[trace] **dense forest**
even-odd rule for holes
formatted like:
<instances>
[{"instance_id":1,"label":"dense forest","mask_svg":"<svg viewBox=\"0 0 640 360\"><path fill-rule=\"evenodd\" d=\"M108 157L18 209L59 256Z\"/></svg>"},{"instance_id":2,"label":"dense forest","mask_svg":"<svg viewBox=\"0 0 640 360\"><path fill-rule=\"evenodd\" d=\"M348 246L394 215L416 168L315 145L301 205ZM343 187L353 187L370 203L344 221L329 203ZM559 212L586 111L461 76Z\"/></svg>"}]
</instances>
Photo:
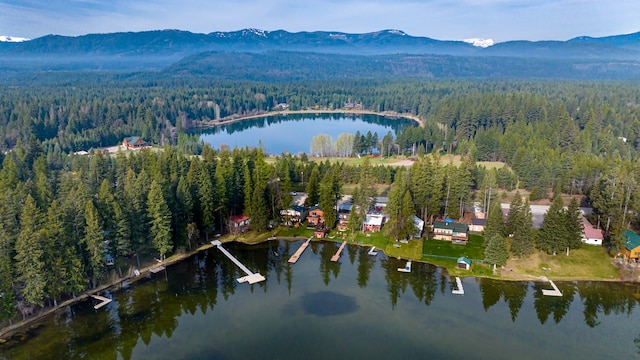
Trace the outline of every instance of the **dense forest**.
<instances>
[{"instance_id":1,"label":"dense forest","mask_svg":"<svg viewBox=\"0 0 640 360\"><path fill-rule=\"evenodd\" d=\"M602 221L610 245L620 247L620 233L629 225L637 227L640 204L640 89L635 82L350 80L283 83L173 79L141 82L136 80L74 81L1 87L0 95L0 143L3 149L0 182L0 320L16 315L16 304L41 306L59 301L104 282L106 273L105 253L112 256L115 270L127 271L123 265L132 255L146 251L161 259L179 249L190 249L198 238L220 230L229 216L242 213L252 216L251 228L260 233L279 223L279 210L290 205L289 192L302 186L301 174L309 174L304 185L311 201L328 209L342 193L343 184L355 184L354 201L364 210L376 184L392 185L389 193L391 216L390 236L401 237L411 233L408 219L415 215L430 220L443 215L459 218L471 201L496 197L500 190L528 189L531 201L560 194L580 195ZM411 169L371 166L367 160L358 166L307 161L306 157L281 156L268 160L260 149L217 150L199 143L193 129L237 116L265 113L284 103L292 110L341 108L349 101L358 101L367 110L414 115L424 120L424 127L408 127L395 137L381 134L373 145L368 137L353 136L352 155L370 152L373 147L386 156L400 153L418 158ZM73 152L114 145L131 135L141 136L158 148L110 155L96 151L85 157ZM440 161L439 154L458 154L464 161L458 166ZM503 161L509 166L489 170L476 164L480 161Z\"/></svg>"}]
</instances>

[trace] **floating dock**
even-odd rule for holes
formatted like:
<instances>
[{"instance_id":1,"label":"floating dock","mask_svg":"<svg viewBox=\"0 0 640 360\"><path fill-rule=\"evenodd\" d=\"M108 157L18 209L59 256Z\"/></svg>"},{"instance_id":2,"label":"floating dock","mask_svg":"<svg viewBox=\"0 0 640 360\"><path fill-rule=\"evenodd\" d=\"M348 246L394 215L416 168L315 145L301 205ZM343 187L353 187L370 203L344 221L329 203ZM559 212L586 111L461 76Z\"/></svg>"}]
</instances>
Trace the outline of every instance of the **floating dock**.
<instances>
[{"instance_id":1,"label":"floating dock","mask_svg":"<svg viewBox=\"0 0 640 360\"><path fill-rule=\"evenodd\" d=\"M375 248L377 247L373 246L368 252L368 255L376 256L377 255L377 251L375 251Z\"/></svg>"},{"instance_id":2,"label":"floating dock","mask_svg":"<svg viewBox=\"0 0 640 360\"><path fill-rule=\"evenodd\" d=\"M562 292L560 291L553 281L546 278L547 277L542 277L541 280L549 282L553 288L553 290L546 289L542 289L542 291L543 295L548 296L554 296L559 297L563 296Z\"/></svg>"},{"instance_id":3,"label":"floating dock","mask_svg":"<svg viewBox=\"0 0 640 360\"><path fill-rule=\"evenodd\" d=\"M254 273L252 272L238 260L225 249L222 247L222 243L218 240L215 240L210 243L215 246L224 254L238 266L241 270L247 274L246 276L238 278L237 281L240 283L249 282L247 283L252 284L266 280L264 276L258 273Z\"/></svg>"},{"instance_id":4,"label":"floating dock","mask_svg":"<svg viewBox=\"0 0 640 360\"><path fill-rule=\"evenodd\" d=\"M305 250L309 245L312 239L312 237L311 237L298 248L298 250L292 255L288 261L290 263L296 263L299 258Z\"/></svg>"},{"instance_id":5,"label":"floating dock","mask_svg":"<svg viewBox=\"0 0 640 360\"><path fill-rule=\"evenodd\" d=\"M96 310L106 305L111 302L112 302L112 299L107 298L97 295L89 295L93 298L97 300L102 301L94 306L94 310L95 308Z\"/></svg>"},{"instance_id":6,"label":"floating dock","mask_svg":"<svg viewBox=\"0 0 640 360\"><path fill-rule=\"evenodd\" d=\"M456 277L456 281L457 287L456 289L452 289L452 294L460 295L464 295L464 290L461 279L458 277Z\"/></svg>"},{"instance_id":7,"label":"floating dock","mask_svg":"<svg viewBox=\"0 0 640 360\"><path fill-rule=\"evenodd\" d=\"M404 272L408 273L411 272L412 260L408 260L404 268L398 268L397 270L400 272Z\"/></svg>"},{"instance_id":8,"label":"floating dock","mask_svg":"<svg viewBox=\"0 0 640 360\"><path fill-rule=\"evenodd\" d=\"M343 242L335 254L331 259L332 262L335 262L339 260L340 256L340 255L342 251L346 245L347 241L343 241Z\"/></svg>"},{"instance_id":9,"label":"floating dock","mask_svg":"<svg viewBox=\"0 0 640 360\"><path fill-rule=\"evenodd\" d=\"M162 271L163 269L164 271L166 267L162 265L158 266L157 266L150 269L148 270L152 273L155 274Z\"/></svg>"}]
</instances>

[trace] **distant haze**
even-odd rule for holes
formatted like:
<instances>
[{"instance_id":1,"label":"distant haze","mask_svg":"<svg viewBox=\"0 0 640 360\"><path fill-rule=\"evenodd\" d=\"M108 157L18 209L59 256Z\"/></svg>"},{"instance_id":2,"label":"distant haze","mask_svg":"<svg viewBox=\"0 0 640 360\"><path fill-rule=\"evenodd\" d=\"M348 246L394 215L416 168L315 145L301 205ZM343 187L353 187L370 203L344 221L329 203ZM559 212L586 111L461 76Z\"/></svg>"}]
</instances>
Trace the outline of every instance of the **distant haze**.
<instances>
[{"instance_id":1,"label":"distant haze","mask_svg":"<svg viewBox=\"0 0 640 360\"><path fill-rule=\"evenodd\" d=\"M423 36L441 40L492 39L496 42L512 40L564 40L583 35L596 37L637 32L640 28L640 0L599 1L553 0L455 0L451 1L431 0L395 0L345 1L325 0L306 2L287 0L251 0L245 1L223 0L212 2L205 0L137 0L89 1L67 0L0 0L0 35L15 38L35 38L50 34L74 36L87 34L165 29L178 29L201 33L256 28L267 30L283 29L291 32L324 30L357 33L373 32L382 29L400 29L413 36Z\"/></svg>"}]
</instances>

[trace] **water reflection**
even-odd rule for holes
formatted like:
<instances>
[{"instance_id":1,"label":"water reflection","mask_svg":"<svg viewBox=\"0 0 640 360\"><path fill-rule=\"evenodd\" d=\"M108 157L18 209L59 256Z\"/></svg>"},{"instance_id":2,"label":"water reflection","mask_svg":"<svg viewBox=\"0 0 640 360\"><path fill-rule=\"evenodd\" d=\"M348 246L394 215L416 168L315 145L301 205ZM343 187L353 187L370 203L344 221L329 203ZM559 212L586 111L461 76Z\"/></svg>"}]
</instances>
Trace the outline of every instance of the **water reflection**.
<instances>
[{"instance_id":1,"label":"water reflection","mask_svg":"<svg viewBox=\"0 0 640 360\"><path fill-rule=\"evenodd\" d=\"M339 262L329 261L338 249L338 243L314 242L296 265L286 261L301 243L274 241L254 246L228 244L227 249L249 268L265 275L267 281L252 285L237 283L236 279L243 275L231 261L215 250L198 254L185 262L169 267L166 274L159 274L111 294L115 301L100 310L93 310L91 300L79 303L29 329L24 340L13 339L0 347L0 359L35 359L66 358L117 359L148 358L151 351L159 358L197 358L206 348L208 356L230 357L239 334L246 332L265 339L265 346L277 337L300 336L307 330L315 334L336 331L364 332L383 337L398 333L404 334L395 341L405 342L406 356L419 355L424 346L438 347L444 338L466 337L466 350L472 353L484 349L491 342L477 338L488 329L507 334L514 349L536 341L546 344L530 356L548 356L550 351L569 341L587 341L582 351L586 354L596 351L618 358L640 351L640 335L637 330L639 285L601 282L557 282L563 297L545 297L540 290L549 284L533 282L508 282L485 279L464 279L466 295L458 296L450 294L455 282L444 271L432 265L414 262L411 274L397 272L405 261L379 255L369 256L366 248L348 246ZM356 355L368 354L367 344L350 349ZM419 331L430 334L434 338L412 337ZM468 323L468 328L451 327L450 323ZM304 351L312 345L303 341L297 351ZM213 337L219 338L214 347L209 345ZM283 355L273 348L273 356Z\"/></svg>"}]
</instances>

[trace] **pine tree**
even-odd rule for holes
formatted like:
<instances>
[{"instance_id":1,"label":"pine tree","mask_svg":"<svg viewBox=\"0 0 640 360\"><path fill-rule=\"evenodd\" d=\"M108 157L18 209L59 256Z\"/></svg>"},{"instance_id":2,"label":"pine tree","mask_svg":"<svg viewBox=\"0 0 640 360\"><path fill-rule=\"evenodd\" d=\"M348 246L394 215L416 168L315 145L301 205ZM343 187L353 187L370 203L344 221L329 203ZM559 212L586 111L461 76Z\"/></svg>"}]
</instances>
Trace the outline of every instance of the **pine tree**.
<instances>
[{"instance_id":1,"label":"pine tree","mask_svg":"<svg viewBox=\"0 0 640 360\"><path fill-rule=\"evenodd\" d=\"M485 261L496 266L501 266L505 265L508 258L508 254L507 249L506 242L505 238L497 234L489 239L487 246L485 250Z\"/></svg>"},{"instance_id":2,"label":"pine tree","mask_svg":"<svg viewBox=\"0 0 640 360\"><path fill-rule=\"evenodd\" d=\"M417 231L414 218L415 214L415 208L413 203L413 199L409 190L406 190L403 196L400 215L399 219L401 222L400 231L397 238L404 239L408 239L415 235Z\"/></svg>"},{"instance_id":3,"label":"pine tree","mask_svg":"<svg viewBox=\"0 0 640 360\"><path fill-rule=\"evenodd\" d=\"M549 209L545 215L544 220L536 238L536 248L549 254L555 254L566 249L568 245L567 240L567 228L565 224L566 216L563 207L562 197L556 194Z\"/></svg>"},{"instance_id":4,"label":"pine tree","mask_svg":"<svg viewBox=\"0 0 640 360\"><path fill-rule=\"evenodd\" d=\"M305 201L306 205L313 206L319 203L320 198L319 191L320 173L316 165L312 170L306 187L307 197Z\"/></svg>"},{"instance_id":5,"label":"pine tree","mask_svg":"<svg viewBox=\"0 0 640 360\"><path fill-rule=\"evenodd\" d=\"M319 186L320 190L319 206L323 210L325 223L327 229L332 229L335 225L337 217L336 204L336 199L334 191L334 182L333 178L332 173L327 173L322 179Z\"/></svg>"},{"instance_id":6,"label":"pine tree","mask_svg":"<svg viewBox=\"0 0 640 360\"><path fill-rule=\"evenodd\" d=\"M512 254L521 258L526 258L532 254L534 246L534 239L532 215L530 209L530 205L527 199L523 205L522 205L514 224L514 230L510 250Z\"/></svg>"},{"instance_id":7,"label":"pine tree","mask_svg":"<svg viewBox=\"0 0 640 360\"><path fill-rule=\"evenodd\" d=\"M504 219L501 207L498 202L494 202L494 204L492 204L488 214L484 232L484 236L487 240L491 238L495 235L505 236L506 234ZM488 241L484 242L486 248Z\"/></svg>"},{"instance_id":8,"label":"pine tree","mask_svg":"<svg viewBox=\"0 0 640 360\"><path fill-rule=\"evenodd\" d=\"M161 186L158 182L153 181L149 192L147 204L150 222L150 234L154 248L159 252L161 260L164 260L166 254L171 251L173 247L171 221L171 213L164 197Z\"/></svg>"},{"instance_id":9,"label":"pine tree","mask_svg":"<svg viewBox=\"0 0 640 360\"><path fill-rule=\"evenodd\" d=\"M515 233L516 224L521 215L523 209L523 205L521 196L519 192L517 191L512 200L510 204L510 207L505 226L505 235L511 235Z\"/></svg>"},{"instance_id":10,"label":"pine tree","mask_svg":"<svg viewBox=\"0 0 640 360\"><path fill-rule=\"evenodd\" d=\"M96 287L99 281L103 278L105 269L106 269L104 255L105 250L103 230L99 219L97 210L92 200L88 200L86 204L84 215L85 215L85 222L83 242L86 248L88 256L87 261L87 266L92 285Z\"/></svg>"},{"instance_id":11,"label":"pine tree","mask_svg":"<svg viewBox=\"0 0 640 360\"><path fill-rule=\"evenodd\" d=\"M567 243L569 248L574 249L580 248L582 244L583 225L582 224L582 213L576 198L572 198L566 211L565 225L567 229Z\"/></svg>"},{"instance_id":12,"label":"pine tree","mask_svg":"<svg viewBox=\"0 0 640 360\"><path fill-rule=\"evenodd\" d=\"M45 268L43 242L44 235L41 228L41 216L34 199L29 194L26 199L20 219L20 225L21 229L18 235L16 242L15 269L18 281L23 284L22 291L22 295L27 302L31 304L40 306L44 305L44 300L46 285L46 272Z\"/></svg>"}]
</instances>

